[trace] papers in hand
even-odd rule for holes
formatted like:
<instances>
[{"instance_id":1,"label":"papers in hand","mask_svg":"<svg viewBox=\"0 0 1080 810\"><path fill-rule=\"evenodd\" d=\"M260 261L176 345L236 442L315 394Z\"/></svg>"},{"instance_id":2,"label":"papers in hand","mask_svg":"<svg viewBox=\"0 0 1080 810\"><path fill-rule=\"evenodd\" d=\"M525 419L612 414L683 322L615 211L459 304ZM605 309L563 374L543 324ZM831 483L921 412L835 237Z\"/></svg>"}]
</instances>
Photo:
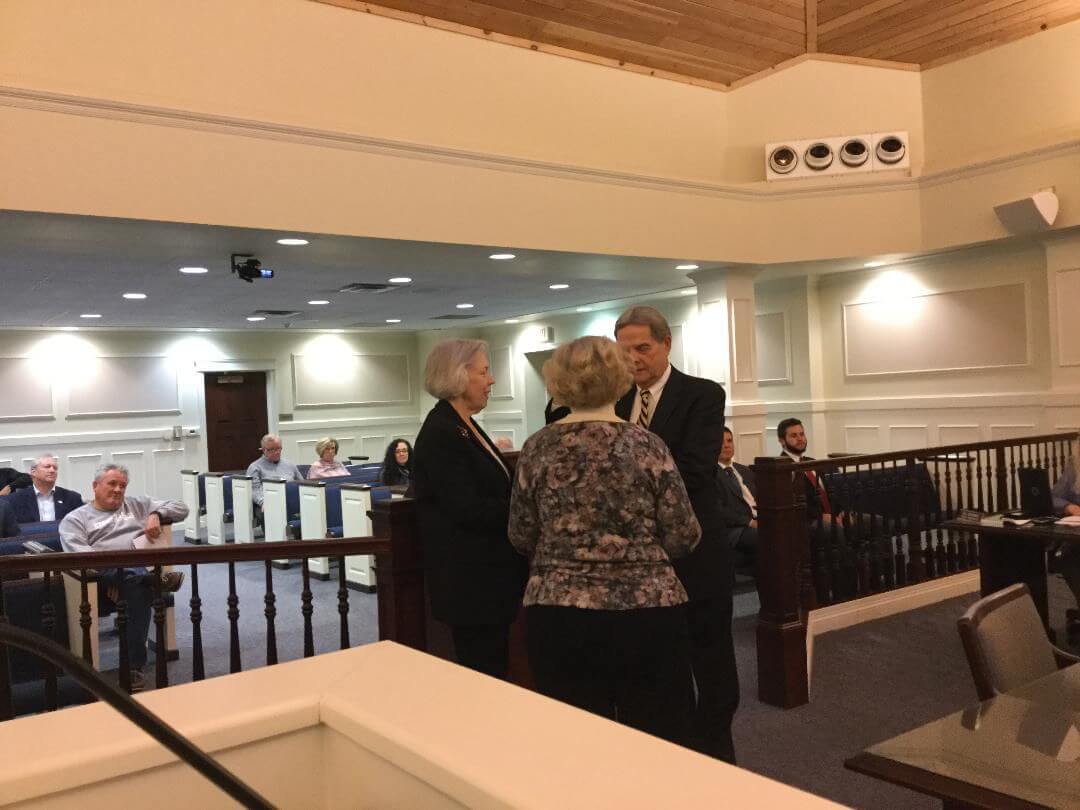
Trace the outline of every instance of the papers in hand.
<instances>
[{"instance_id":1,"label":"papers in hand","mask_svg":"<svg viewBox=\"0 0 1080 810\"><path fill-rule=\"evenodd\" d=\"M1056 525L1073 526L1080 526L1080 516L1070 515L1056 521Z\"/></svg>"}]
</instances>

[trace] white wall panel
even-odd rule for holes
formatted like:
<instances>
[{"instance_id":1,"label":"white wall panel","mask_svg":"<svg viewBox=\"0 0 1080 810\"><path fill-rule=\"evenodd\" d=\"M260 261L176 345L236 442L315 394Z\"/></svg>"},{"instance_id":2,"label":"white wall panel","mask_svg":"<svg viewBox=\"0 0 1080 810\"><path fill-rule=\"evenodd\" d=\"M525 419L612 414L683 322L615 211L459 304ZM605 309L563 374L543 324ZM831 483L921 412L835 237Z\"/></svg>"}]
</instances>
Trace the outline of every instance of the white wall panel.
<instances>
[{"instance_id":1,"label":"white wall panel","mask_svg":"<svg viewBox=\"0 0 1080 810\"><path fill-rule=\"evenodd\" d=\"M765 450L764 436L762 432L756 431L743 432L739 431L736 437L736 452L735 459L741 463L750 464L756 457L770 455Z\"/></svg>"},{"instance_id":2,"label":"white wall panel","mask_svg":"<svg viewBox=\"0 0 1080 810\"><path fill-rule=\"evenodd\" d=\"M153 474L150 489L146 492L156 498L180 500L182 496L180 477L178 471L184 467L184 452L179 449L154 449L151 454Z\"/></svg>"},{"instance_id":3,"label":"white wall panel","mask_svg":"<svg viewBox=\"0 0 1080 810\"><path fill-rule=\"evenodd\" d=\"M147 495L156 496L156 493L152 492L147 479L145 452L140 451L112 451L111 456L111 462L127 467L129 471L129 481L128 488L130 493L134 495Z\"/></svg>"},{"instance_id":4,"label":"white wall panel","mask_svg":"<svg viewBox=\"0 0 1080 810\"><path fill-rule=\"evenodd\" d=\"M102 453L87 453L69 454L61 463L61 468L58 482L61 486L78 491L87 499L92 490L92 483L94 471L102 461Z\"/></svg>"},{"instance_id":5,"label":"white wall panel","mask_svg":"<svg viewBox=\"0 0 1080 810\"><path fill-rule=\"evenodd\" d=\"M0 358L0 390L3 394L0 398L0 421L12 419L53 419L52 390L47 367L43 368L43 360L26 358Z\"/></svg>"},{"instance_id":6,"label":"white wall panel","mask_svg":"<svg viewBox=\"0 0 1080 810\"><path fill-rule=\"evenodd\" d=\"M756 353L758 369L758 383L762 385L792 382L789 322L788 316L786 312L759 313L755 318L756 340Z\"/></svg>"},{"instance_id":7,"label":"white wall panel","mask_svg":"<svg viewBox=\"0 0 1080 810\"><path fill-rule=\"evenodd\" d=\"M362 437L359 454L369 456L371 462L381 462L383 458L391 437L385 434L379 435L366 435Z\"/></svg>"},{"instance_id":8,"label":"white wall panel","mask_svg":"<svg viewBox=\"0 0 1080 810\"><path fill-rule=\"evenodd\" d=\"M407 354L321 354L292 354L294 399L296 407L307 407L407 403L411 402L410 362Z\"/></svg>"},{"instance_id":9,"label":"white wall panel","mask_svg":"<svg viewBox=\"0 0 1080 810\"><path fill-rule=\"evenodd\" d=\"M888 451L895 451L924 448L930 446L928 425L890 425L888 429Z\"/></svg>"},{"instance_id":10,"label":"white wall panel","mask_svg":"<svg viewBox=\"0 0 1080 810\"><path fill-rule=\"evenodd\" d=\"M754 305L752 299L734 298L730 304L731 335L732 343L734 377L736 382L754 382L757 378L755 351L755 326Z\"/></svg>"},{"instance_id":11,"label":"white wall panel","mask_svg":"<svg viewBox=\"0 0 1080 810\"><path fill-rule=\"evenodd\" d=\"M500 400L514 399L514 374L513 351L512 347L508 345L491 347L489 360L491 373L495 380L491 390L491 399Z\"/></svg>"},{"instance_id":12,"label":"white wall panel","mask_svg":"<svg viewBox=\"0 0 1080 810\"><path fill-rule=\"evenodd\" d=\"M941 424L938 431L939 436L936 444L941 445L966 444L982 441L982 431L979 425L967 424L962 425L954 424Z\"/></svg>"},{"instance_id":13,"label":"white wall panel","mask_svg":"<svg viewBox=\"0 0 1080 810\"><path fill-rule=\"evenodd\" d=\"M1080 365L1080 318L1077 317L1076 306L1080 299L1080 269L1066 269L1055 272L1059 358L1060 365L1065 366Z\"/></svg>"},{"instance_id":14,"label":"white wall panel","mask_svg":"<svg viewBox=\"0 0 1080 810\"><path fill-rule=\"evenodd\" d=\"M1020 438L1027 436L1034 435L1038 433L1036 424L990 424L990 440L998 440Z\"/></svg>"},{"instance_id":15,"label":"white wall panel","mask_svg":"<svg viewBox=\"0 0 1080 810\"><path fill-rule=\"evenodd\" d=\"M864 453L871 453L882 452L879 426L875 425L870 426L864 425L847 425L843 427L844 437L844 449L849 452Z\"/></svg>"},{"instance_id":16,"label":"white wall panel","mask_svg":"<svg viewBox=\"0 0 1080 810\"><path fill-rule=\"evenodd\" d=\"M167 357L102 357L84 358L77 372L67 376L69 394L68 417L91 417L180 413L178 378L174 361Z\"/></svg>"}]
</instances>

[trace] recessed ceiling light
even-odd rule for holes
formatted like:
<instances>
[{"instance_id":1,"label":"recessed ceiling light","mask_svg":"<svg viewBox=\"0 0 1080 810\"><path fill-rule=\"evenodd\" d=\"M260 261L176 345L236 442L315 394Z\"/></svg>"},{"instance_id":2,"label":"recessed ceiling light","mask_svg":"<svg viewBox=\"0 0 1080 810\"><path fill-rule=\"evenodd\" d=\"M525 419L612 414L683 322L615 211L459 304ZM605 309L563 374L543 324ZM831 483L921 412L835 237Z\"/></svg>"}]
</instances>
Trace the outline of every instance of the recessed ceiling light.
<instances>
[{"instance_id":1,"label":"recessed ceiling light","mask_svg":"<svg viewBox=\"0 0 1080 810\"><path fill-rule=\"evenodd\" d=\"M461 309L469 309L474 308L474 304L470 303L460 303L456 305L456 308Z\"/></svg>"},{"instance_id":2,"label":"recessed ceiling light","mask_svg":"<svg viewBox=\"0 0 1080 810\"><path fill-rule=\"evenodd\" d=\"M699 269L699 265L691 263L686 264L681 264L676 266L676 270L685 270L687 271Z\"/></svg>"},{"instance_id":3,"label":"recessed ceiling light","mask_svg":"<svg viewBox=\"0 0 1080 810\"><path fill-rule=\"evenodd\" d=\"M345 330L343 329L334 329L329 331L331 331L331 333L337 334L341 334L345 332Z\"/></svg>"},{"instance_id":4,"label":"recessed ceiling light","mask_svg":"<svg viewBox=\"0 0 1080 810\"><path fill-rule=\"evenodd\" d=\"M288 246L301 246L309 244L308 240L301 238L282 238L277 240L277 244Z\"/></svg>"},{"instance_id":5,"label":"recessed ceiling light","mask_svg":"<svg viewBox=\"0 0 1080 810\"><path fill-rule=\"evenodd\" d=\"M490 255L488 259L497 260L511 260L515 258L515 254L509 253L496 253Z\"/></svg>"},{"instance_id":6,"label":"recessed ceiling light","mask_svg":"<svg viewBox=\"0 0 1080 810\"><path fill-rule=\"evenodd\" d=\"M593 307L583 306L581 307L576 308L576 312L582 313L587 312L591 312Z\"/></svg>"},{"instance_id":7,"label":"recessed ceiling light","mask_svg":"<svg viewBox=\"0 0 1080 810\"><path fill-rule=\"evenodd\" d=\"M315 300L309 300L307 303L314 306L328 305L330 302L329 300L317 299Z\"/></svg>"},{"instance_id":8,"label":"recessed ceiling light","mask_svg":"<svg viewBox=\"0 0 1080 810\"><path fill-rule=\"evenodd\" d=\"M687 296L696 294L696 288L687 288L680 291L680 295Z\"/></svg>"},{"instance_id":9,"label":"recessed ceiling light","mask_svg":"<svg viewBox=\"0 0 1080 810\"><path fill-rule=\"evenodd\" d=\"M74 331L78 331L78 328L73 326L66 326L60 328L60 331L70 332Z\"/></svg>"},{"instance_id":10,"label":"recessed ceiling light","mask_svg":"<svg viewBox=\"0 0 1080 810\"><path fill-rule=\"evenodd\" d=\"M209 328L196 328L195 331L199 333L207 333L211 331Z\"/></svg>"},{"instance_id":11,"label":"recessed ceiling light","mask_svg":"<svg viewBox=\"0 0 1080 810\"><path fill-rule=\"evenodd\" d=\"M516 319L512 318L510 319L506 319L503 323L510 324L516 324L520 323L519 319Z\"/></svg>"},{"instance_id":12,"label":"recessed ceiling light","mask_svg":"<svg viewBox=\"0 0 1080 810\"><path fill-rule=\"evenodd\" d=\"M392 318L390 319L386 319L386 323L390 324L394 324L401 323L401 319Z\"/></svg>"},{"instance_id":13,"label":"recessed ceiling light","mask_svg":"<svg viewBox=\"0 0 1080 810\"><path fill-rule=\"evenodd\" d=\"M397 284L406 284L411 283L412 279L409 277L393 277L388 279L388 283Z\"/></svg>"},{"instance_id":14,"label":"recessed ceiling light","mask_svg":"<svg viewBox=\"0 0 1080 810\"><path fill-rule=\"evenodd\" d=\"M571 285L564 283L553 284L549 285L549 289L554 290L561 290L566 289Z\"/></svg>"},{"instance_id":15,"label":"recessed ceiling light","mask_svg":"<svg viewBox=\"0 0 1080 810\"><path fill-rule=\"evenodd\" d=\"M250 322L257 322L266 320L264 316L249 316L245 319Z\"/></svg>"},{"instance_id":16,"label":"recessed ceiling light","mask_svg":"<svg viewBox=\"0 0 1080 810\"><path fill-rule=\"evenodd\" d=\"M179 272L186 274L205 274L209 272L207 267L188 266L190 267L183 267L179 268Z\"/></svg>"},{"instance_id":17,"label":"recessed ceiling light","mask_svg":"<svg viewBox=\"0 0 1080 810\"><path fill-rule=\"evenodd\" d=\"M146 299L147 295L145 293L135 292L128 292L124 293L122 297L129 300L141 300Z\"/></svg>"},{"instance_id":18,"label":"recessed ceiling light","mask_svg":"<svg viewBox=\"0 0 1080 810\"><path fill-rule=\"evenodd\" d=\"M102 317L101 314L95 313L84 313L80 315L80 318L87 319L98 319Z\"/></svg>"},{"instance_id":19,"label":"recessed ceiling light","mask_svg":"<svg viewBox=\"0 0 1080 810\"><path fill-rule=\"evenodd\" d=\"M879 260L875 260L864 263L864 268L871 268L882 267L887 263L884 261Z\"/></svg>"}]
</instances>

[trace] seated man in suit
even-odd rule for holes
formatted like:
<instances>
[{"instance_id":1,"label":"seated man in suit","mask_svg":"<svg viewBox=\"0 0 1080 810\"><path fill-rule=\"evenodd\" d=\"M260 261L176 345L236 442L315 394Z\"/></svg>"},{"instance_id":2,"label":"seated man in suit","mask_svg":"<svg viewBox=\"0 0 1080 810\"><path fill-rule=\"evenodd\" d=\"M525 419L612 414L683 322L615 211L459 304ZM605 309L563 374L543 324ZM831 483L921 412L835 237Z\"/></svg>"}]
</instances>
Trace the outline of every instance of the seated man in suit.
<instances>
[{"instance_id":1,"label":"seated man in suit","mask_svg":"<svg viewBox=\"0 0 1080 810\"><path fill-rule=\"evenodd\" d=\"M737 560L737 565L752 565L756 562L757 544L757 517L756 486L753 471L748 467L733 461L735 448L732 430L725 426L723 443L718 461L720 484L721 506L727 531L728 543L744 560Z\"/></svg>"},{"instance_id":2,"label":"seated man in suit","mask_svg":"<svg viewBox=\"0 0 1080 810\"><path fill-rule=\"evenodd\" d=\"M20 528L13 509L9 506L7 497L0 497L0 538L17 537L20 533Z\"/></svg>"},{"instance_id":3,"label":"seated man in suit","mask_svg":"<svg viewBox=\"0 0 1080 810\"><path fill-rule=\"evenodd\" d=\"M807 516L808 522L812 525L827 529L834 522L842 524L843 515L839 515L834 518L826 489L814 471L807 471L803 474ZM796 462L805 461L814 461L813 457L804 454L809 444L801 420L794 418L786 418L779 423L777 429L778 439L782 450L781 457L786 455Z\"/></svg>"},{"instance_id":4,"label":"seated man in suit","mask_svg":"<svg viewBox=\"0 0 1080 810\"><path fill-rule=\"evenodd\" d=\"M129 478L127 468L109 462L98 467L92 484L93 500L68 514L61 522L59 528L63 550L67 552L114 551L150 548L162 536L162 526L182 520L187 516L188 508L183 502L152 499L146 496L125 496ZM147 639L154 596L154 575L141 568L102 570L99 586L113 603L124 599L127 604L127 632L132 691L140 691L146 686L142 670L147 658ZM176 592L183 582L183 572L169 572L162 577L161 592Z\"/></svg>"},{"instance_id":5,"label":"seated man in suit","mask_svg":"<svg viewBox=\"0 0 1080 810\"><path fill-rule=\"evenodd\" d=\"M50 454L44 454L35 459L30 471L32 486L17 490L9 496L8 502L13 507L18 523L27 523L43 521L60 521L69 513L83 505L83 499L79 493L57 486L58 464L56 457Z\"/></svg>"}]
</instances>

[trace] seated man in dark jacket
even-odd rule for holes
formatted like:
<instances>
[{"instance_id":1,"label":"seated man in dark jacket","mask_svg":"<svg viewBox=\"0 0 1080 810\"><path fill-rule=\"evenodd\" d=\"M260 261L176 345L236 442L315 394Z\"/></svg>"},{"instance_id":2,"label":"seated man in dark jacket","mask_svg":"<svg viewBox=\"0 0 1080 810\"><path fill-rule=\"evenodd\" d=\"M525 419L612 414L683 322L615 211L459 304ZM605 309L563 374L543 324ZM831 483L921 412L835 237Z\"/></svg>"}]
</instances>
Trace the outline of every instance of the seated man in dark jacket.
<instances>
[{"instance_id":1,"label":"seated man in dark jacket","mask_svg":"<svg viewBox=\"0 0 1080 810\"><path fill-rule=\"evenodd\" d=\"M733 461L735 448L732 430L725 426L723 443L718 462L718 474L720 485L721 507L728 533L728 543L744 558L736 563L740 565L744 563L751 565L756 561L757 545L757 515L756 484L753 472L749 467Z\"/></svg>"},{"instance_id":2,"label":"seated man in dark jacket","mask_svg":"<svg viewBox=\"0 0 1080 810\"><path fill-rule=\"evenodd\" d=\"M56 486L58 474L58 462L55 456L47 453L35 459L30 471L31 486L17 490L9 496L8 503L13 507L18 523L27 523L43 521L60 521L69 513L83 505L83 499L80 493Z\"/></svg>"}]
</instances>

